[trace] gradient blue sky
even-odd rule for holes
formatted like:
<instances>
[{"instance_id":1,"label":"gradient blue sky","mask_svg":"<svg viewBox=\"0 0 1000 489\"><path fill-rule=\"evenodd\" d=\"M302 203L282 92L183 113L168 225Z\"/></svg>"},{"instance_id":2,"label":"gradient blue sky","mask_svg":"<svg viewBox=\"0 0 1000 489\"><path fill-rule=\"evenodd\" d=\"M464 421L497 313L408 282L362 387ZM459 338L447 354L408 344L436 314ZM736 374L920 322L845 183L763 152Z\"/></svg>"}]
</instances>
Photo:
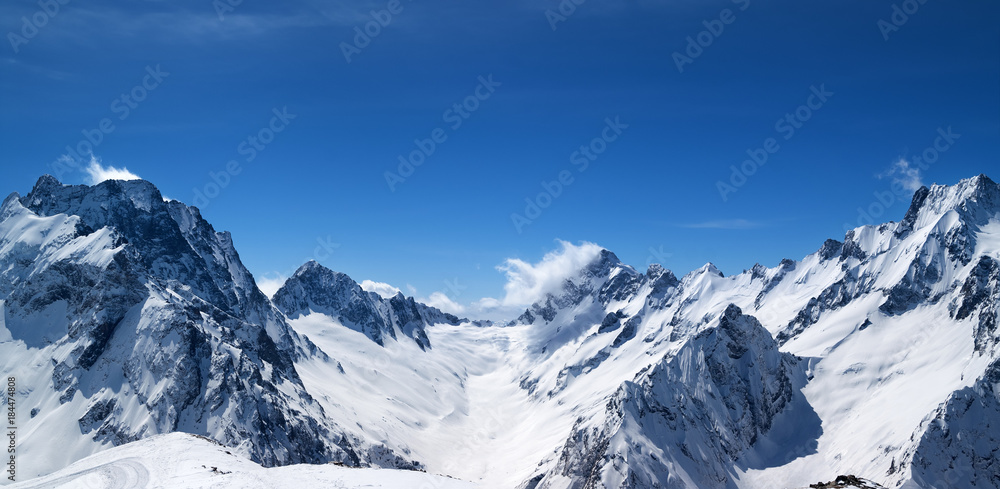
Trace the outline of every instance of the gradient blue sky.
<instances>
[{"instance_id":1,"label":"gradient blue sky","mask_svg":"<svg viewBox=\"0 0 1000 489\"><path fill-rule=\"evenodd\" d=\"M710 261L729 275L759 262L772 267L783 257L801 258L859 221L859 207L868 209L895 184L909 192L919 183L950 183L984 172L1000 179L1000 5L995 2L929 0L885 37L878 21L892 22L893 8L917 4L890 0L827 2L740 0L648 2L587 0L553 29L545 11L559 9L557 0L489 2L401 0L402 10L348 63L341 46L390 2L246 1L220 17L212 1L69 2L51 16L35 1L9 0L0 7L5 43L0 50L0 161L3 166L0 193L25 192L64 155L107 117L115 124L93 151L104 166L122 168L153 182L167 197L201 205L203 215L219 229L231 231L244 262L258 278L278 278L311 258L356 278L390 283L423 298L438 290L460 304L504 295L505 274L496 269L510 257L537 263L546 252L562 248L556 240L597 242L639 269L656 260L681 275ZM447 139L392 192L384 175L438 127ZM730 180L732 169L772 136L781 147L734 193L721 197L716 182ZM518 231L511 218L565 170L574 179L532 223ZM679 72L674 57L727 8L732 12L723 31ZM251 162L239 144L269 125L275 108L296 116ZM810 101L811 86L834 93L789 139L776 121ZM577 149L601 135L608 117L629 125L582 173ZM480 76L500 83L456 129L446 111L476 92ZM125 115L121 94L133 91L156 65L169 74ZM921 168L915 160L948 126L959 136L934 164ZM206 206L197 196L234 159L242 169ZM905 194L875 216L876 221L899 220L910 198ZM58 175L65 183L87 183L87 172L71 169ZM23 16L44 24L25 41ZM330 253L316 253L319 240L338 244Z\"/></svg>"}]
</instances>

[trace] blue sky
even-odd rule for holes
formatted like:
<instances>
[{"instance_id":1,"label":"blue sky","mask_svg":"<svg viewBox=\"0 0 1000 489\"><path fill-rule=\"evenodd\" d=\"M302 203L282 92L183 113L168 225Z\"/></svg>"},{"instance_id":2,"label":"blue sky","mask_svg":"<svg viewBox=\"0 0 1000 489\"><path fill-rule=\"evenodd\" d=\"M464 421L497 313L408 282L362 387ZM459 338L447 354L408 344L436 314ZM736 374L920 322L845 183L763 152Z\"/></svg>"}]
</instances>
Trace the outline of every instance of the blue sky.
<instances>
[{"instance_id":1,"label":"blue sky","mask_svg":"<svg viewBox=\"0 0 1000 489\"><path fill-rule=\"evenodd\" d=\"M103 168L123 168L156 184L169 197L198 205L217 229L231 231L244 262L260 280L273 282L310 258L355 277L392 284L421 298L446 297L472 315L480 298L510 296L510 284L587 248L559 243L598 243L638 269L657 261L681 275L710 261L730 275L759 262L772 267L783 257L800 258L859 222L899 220L918 184L949 183L984 172L1000 179L1000 6L996 2L943 0L812 2L741 0L650 2L562 1L472 3L455 1L287 2L165 1L43 3L17 0L0 5L6 44L0 48L0 79L2 192L27 192L41 173L55 173L64 183L87 183L90 155L66 149L91 147ZM422 164L400 167L399 156Z\"/></svg>"}]
</instances>

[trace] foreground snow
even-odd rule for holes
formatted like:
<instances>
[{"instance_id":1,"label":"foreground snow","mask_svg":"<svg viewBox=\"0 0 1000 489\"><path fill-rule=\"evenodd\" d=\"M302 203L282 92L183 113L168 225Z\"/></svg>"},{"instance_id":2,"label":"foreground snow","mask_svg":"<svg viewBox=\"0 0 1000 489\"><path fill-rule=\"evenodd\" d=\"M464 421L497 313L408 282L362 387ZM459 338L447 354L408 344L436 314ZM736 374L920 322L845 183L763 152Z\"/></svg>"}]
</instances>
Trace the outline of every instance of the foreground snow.
<instances>
[{"instance_id":1,"label":"foreground snow","mask_svg":"<svg viewBox=\"0 0 1000 489\"><path fill-rule=\"evenodd\" d=\"M262 488L277 489L300 489L310 487L337 488L361 488L468 489L476 486L466 482L414 471L352 468L333 465L295 465L272 468L265 468L245 458L232 454L230 449L204 438L184 433L173 433L151 437L95 454L47 476L6 486L12 489L39 489L69 487L125 489L155 487L234 489Z\"/></svg>"}]
</instances>

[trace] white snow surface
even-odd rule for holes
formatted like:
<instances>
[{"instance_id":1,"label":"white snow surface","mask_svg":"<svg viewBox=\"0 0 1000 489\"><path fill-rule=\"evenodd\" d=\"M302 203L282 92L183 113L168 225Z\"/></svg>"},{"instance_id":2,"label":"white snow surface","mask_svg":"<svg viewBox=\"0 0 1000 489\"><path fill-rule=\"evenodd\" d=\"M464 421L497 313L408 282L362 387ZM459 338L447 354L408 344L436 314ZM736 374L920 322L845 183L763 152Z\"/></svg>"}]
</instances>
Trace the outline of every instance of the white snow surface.
<instances>
[{"instance_id":1,"label":"white snow surface","mask_svg":"<svg viewBox=\"0 0 1000 489\"><path fill-rule=\"evenodd\" d=\"M216 489L284 489L325 488L338 489L357 488L386 489L410 488L417 489L468 489L475 486L462 481L413 471L355 468L333 465L294 465L270 468L265 468L208 439L184 433L171 433L156 436L104 451L76 462L50 475L7 486L14 489L99 488L134 489L157 488Z\"/></svg>"}]
</instances>

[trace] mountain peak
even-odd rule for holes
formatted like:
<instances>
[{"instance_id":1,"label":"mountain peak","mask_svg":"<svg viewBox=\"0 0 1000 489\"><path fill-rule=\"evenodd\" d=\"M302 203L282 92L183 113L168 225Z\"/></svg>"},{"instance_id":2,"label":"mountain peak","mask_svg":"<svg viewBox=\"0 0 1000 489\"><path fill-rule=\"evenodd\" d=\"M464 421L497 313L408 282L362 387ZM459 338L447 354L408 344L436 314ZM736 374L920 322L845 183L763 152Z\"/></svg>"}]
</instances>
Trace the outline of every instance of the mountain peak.
<instances>
[{"instance_id":1,"label":"mountain peak","mask_svg":"<svg viewBox=\"0 0 1000 489\"><path fill-rule=\"evenodd\" d=\"M49 174L44 174L37 180L33 188L33 190L35 189L43 188L60 187L64 185L55 177Z\"/></svg>"},{"instance_id":2,"label":"mountain peak","mask_svg":"<svg viewBox=\"0 0 1000 489\"><path fill-rule=\"evenodd\" d=\"M967 200L970 199L990 209L997 210L1000 206L1000 185L983 173L977 176L963 181L969 189Z\"/></svg>"},{"instance_id":3,"label":"mountain peak","mask_svg":"<svg viewBox=\"0 0 1000 489\"><path fill-rule=\"evenodd\" d=\"M969 182L969 184L978 187L989 187L991 186L996 187L998 184L988 177L984 172L978 175L962 181L965 182Z\"/></svg>"},{"instance_id":4,"label":"mountain peak","mask_svg":"<svg viewBox=\"0 0 1000 489\"><path fill-rule=\"evenodd\" d=\"M288 317L294 320L315 311L337 319L346 327L362 333L383 347L387 338L397 339L399 334L412 338L422 350L431 347L424 329L425 326L444 323L456 325L463 321L455 316L418 302L399 293L387 300L375 292L365 291L360 284L346 274L329 269L314 260L310 260L301 266L273 296L272 303Z\"/></svg>"},{"instance_id":5,"label":"mountain peak","mask_svg":"<svg viewBox=\"0 0 1000 489\"><path fill-rule=\"evenodd\" d=\"M606 249L601 249L597 256L595 258L585 269L586 273L593 276L608 276L615 267L623 267L624 265L614 253Z\"/></svg>"},{"instance_id":6,"label":"mountain peak","mask_svg":"<svg viewBox=\"0 0 1000 489\"><path fill-rule=\"evenodd\" d=\"M723 272L718 269L713 263L709 262L701 267L689 273L689 275L695 276L705 274L715 275L720 277L724 277Z\"/></svg>"},{"instance_id":7,"label":"mountain peak","mask_svg":"<svg viewBox=\"0 0 1000 489\"><path fill-rule=\"evenodd\" d=\"M984 174L962 180L954 185L941 185L935 184L929 187L922 186L914 194L911 204L899 226L897 234L901 235L930 223L938 217L952 210L957 212L964 218L973 222L979 222L984 218L991 217L1000 211L1000 186Z\"/></svg>"},{"instance_id":8,"label":"mountain peak","mask_svg":"<svg viewBox=\"0 0 1000 489\"><path fill-rule=\"evenodd\" d=\"M111 215L128 214L132 212L117 203L126 203L125 207L134 207L137 211L147 213L165 208L163 198L156 185L144 180L107 180L94 185L67 185L60 182L54 177L46 174L39 178L29 194L22 198L22 204L34 211L49 215L64 213L72 214L77 213Z\"/></svg>"},{"instance_id":9,"label":"mountain peak","mask_svg":"<svg viewBox=\"0 0 1000 489\"><path fill-rule=\"evenodd\" d=\"M270 307L256 288L249 273L242 264L227 233L219 233L193 209L179 202L166 202L154 184L144 180L107 180L95 185L64 185L51 175L42 175L29 194L20 198L20 204L42 218L61 214L78 217L81 231L87 233L104 228L111 229L122 243L128 243L138 262L143 264L158 280L183 282L192 286L190 292L228 312L241 314Z\"/></svg>"},{"instance_id":10,"label":"mountain peak","mask_svg":"<svg viewBox=\"0 0 1000 489\"><path fill-rule=\"evenodd\" d=\"M726 318L731 320L739 317L743 315L742 309L733 303L729 303L725 310L723 314Z\"/></svg>"},{"instance_id":11,"label":"mountain peak","mask_svg":"<svg viewBox=\"0 0 1000 489\"><path fill-rule=\"evenodd\" d=\"M832 239L827 239L817 252L822 260L824 261L839 255L840 255L845 243Z\"/></svg>"},{"instance_id":12,"label":"mountain peak","mask_svg":"<svg viewBox=\"0 0 1000 489\"><path fill-rule=\"evenodd\" d=\"M347 293L362 296L367 294L357 282L347 274L333 270L319 263L315 260L309 260L298 268L289 280L295 280L315 286L326 288L336 289L339 294Z\"/></svg>"},{"instance_id":13,"label":"mountain peak","mask_svg":"<svg viewBox=\"0 0 1000 489\"><path fill-rule=\"evenodd\" d=\"M308 273L317 272L327 271L337 273L324 266L319 263L315 260L309 260L301 265L294 273L293 276L300 276Z\"/></svg>"},{"instance_id":14,"label":"mountain peak","mask_svg":"<svg viewBox=\"0 0 1000 489\"><path fill-rule=\"evenodd\" d=\"M930 188L922 187L914 194L911 210L914 204L923 207L929 207L938 212L942 212L952 209L959 209L970 210L975 207L995 211L1000 207L1000 186L983 173L973 177L964 179L953 185L931 185Z\"/></svg>"}]
</instances>

